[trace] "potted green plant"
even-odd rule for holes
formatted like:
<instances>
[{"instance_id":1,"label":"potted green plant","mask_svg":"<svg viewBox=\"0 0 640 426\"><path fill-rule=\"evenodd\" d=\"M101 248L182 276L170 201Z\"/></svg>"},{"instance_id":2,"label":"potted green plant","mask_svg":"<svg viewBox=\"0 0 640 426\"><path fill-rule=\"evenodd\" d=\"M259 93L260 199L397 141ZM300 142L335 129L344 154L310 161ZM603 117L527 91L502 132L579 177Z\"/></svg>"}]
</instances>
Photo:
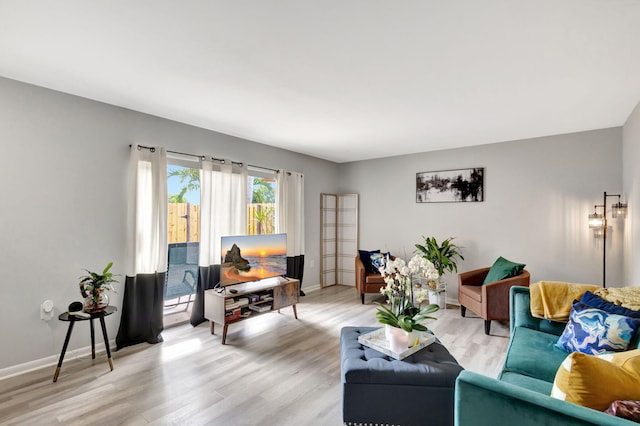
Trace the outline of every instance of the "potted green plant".
<instances>
[{"instance_id":1,"label":"potted green plant","mask_svg":"<svg viewBox=\"0 0 640 426\"><path fill-rule=\"evenodd\" d=\"M420 322L426 319L436 319L427 315L440 309L437 305L428 305L421 309L413 305L413 289L411 279L412 274L429 270L436 271L432 264L425 259L416 255L407 265L402 258L397 257L393 260L387 259L385 264L380 270L386 285L380 290L386 297L388 306L378 303L379 307L376 313L376 317L380 323L386 326L386 334L392 348L398 352L407 349L399 347L398 333L405 333L405 341L410 346L414 346L416 339L412 334L414 330L421 331L428 331L428 328Z\"/></svg>"},{"instance_id":2,"label":"potted green plant","mask_svg":"<svg viewBox=\"0 0 640 426\"><path fill-rule=\"evenodd\" d=\"M438 243L435 237L423 237L424 244L415 244L416 249L416 253L420 254L432 263L438 272L439 280L432 280L428 281L428 285L431 291L437 295L443 294L446 289L446 282L442 281L442 277L446 271L451 273L458 270L457 265L457 260L464 260L461 251L462 247L458 246L452 242L454 238L450 237L442 241L442 243ZM439 300L438 302L439 306L441 304Z\"/></svg>"},{"instance_id":3,"label":"potted green plant","mask_svg":"<svg viewBox=\"0 0 640 426\"><path fill-rule=\"evenodd\" d=\"M85 300L84 307L84 312L96 312L104 310L109 304L109 299L105 291L111 291L116 292L112 284L119 282L114 278L117 276L110 272L113 262L109 262L101 274L84 269L89 274L81 277L79 284L81 293Z\"/></svg>"}]
</instances>

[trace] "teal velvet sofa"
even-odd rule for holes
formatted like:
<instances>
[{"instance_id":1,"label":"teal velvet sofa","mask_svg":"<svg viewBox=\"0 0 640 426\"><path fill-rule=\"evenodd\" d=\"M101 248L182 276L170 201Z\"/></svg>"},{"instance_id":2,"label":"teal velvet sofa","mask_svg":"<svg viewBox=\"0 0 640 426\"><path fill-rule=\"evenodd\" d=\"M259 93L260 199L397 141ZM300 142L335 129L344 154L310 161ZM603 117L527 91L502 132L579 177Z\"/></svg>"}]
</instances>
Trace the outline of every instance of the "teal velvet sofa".
<instances>
[{"instance_id":1,"label":"teal velvet sofa","mask_svg":"<svg viewBox=\"0 0 640 426\"><path fill-rule=\"evenodd\" d=\"M510 291L510 341L502 372L496 380L470 371L462 371L456 380L454 410L455 426L492 426L498 424L523 426L536 425L638 425L636 423L550 397L552 386L556 372L568 353L554 346L564 329L565 324L531 317L529 287L512 287ZM631 343L632 348L638 347L639 332Z\"/></svg>"}]
</instances>

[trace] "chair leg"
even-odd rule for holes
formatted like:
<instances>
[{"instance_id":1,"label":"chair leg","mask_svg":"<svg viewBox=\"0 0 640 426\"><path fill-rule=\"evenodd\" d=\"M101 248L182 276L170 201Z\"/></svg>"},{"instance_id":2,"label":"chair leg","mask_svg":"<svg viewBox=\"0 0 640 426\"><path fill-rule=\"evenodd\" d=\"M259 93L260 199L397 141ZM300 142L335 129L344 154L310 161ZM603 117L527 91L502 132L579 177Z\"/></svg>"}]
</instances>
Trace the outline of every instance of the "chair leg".
<instances>
[{"instance_id":1,"label":"chair leg","mask_svg":"<svg viewBox=\"0 0 640 426\"><path fill-rule=\"evenodd\" d=\"M491 320L485 320L484 322L485 334L487 335L491 334L490 333Z\"/></svg>"},{"instance_id":2,"label":"chair leg","mask_svg":"<svg viewBox=\"0 0 640 426\"><path fill-rule=\"evenodd\" d=\"M462 317L465 317L466 311L466 307L462 305L460 307L460 312Z\"/></svg>"},{"instance_id":3,"label":"chair leg","mask_svg":"<svg viewBox=\"0 0 640 426\"><path fill-rule=\"evenodd\" d=\"M363 293L361 293L361 303L364 304L365 298L365 294Z\"/></svg>"}]
</instances>

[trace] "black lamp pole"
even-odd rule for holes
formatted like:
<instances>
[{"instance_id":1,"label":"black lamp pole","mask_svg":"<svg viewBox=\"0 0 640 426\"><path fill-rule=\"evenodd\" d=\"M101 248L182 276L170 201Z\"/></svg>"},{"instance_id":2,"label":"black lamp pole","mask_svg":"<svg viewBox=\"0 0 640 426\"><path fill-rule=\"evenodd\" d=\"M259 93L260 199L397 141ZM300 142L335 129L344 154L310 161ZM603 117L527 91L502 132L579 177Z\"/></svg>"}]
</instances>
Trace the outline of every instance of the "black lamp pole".
<instances>
[{"instance_id":1,"label":"black lamp pole","mask_svg":"<svg viewBox=\"0 0 640 426\"><path fill-rule=\"evenodd\" d=\"M603 288L606 288L606 247L607 227L606 204L607 194L605 190L603 198L603 254Z\"/></svg>"},{"instance_id":2,"label":"black lamp pole","mask_svg":"<svg viewBox=\"0 0 640 426\"><path fill-rule=\"evenodd\" d=\"M618 197L618 205L620 205L620 194L608 194L604 192L602 205L595 205L594 208L603 207L603 228L602 232L603 250L603 263L602 282L603 288L606 288L606 249L607 227L607 214L606 203L607 197Z\"/></svg>"}]
</instances>

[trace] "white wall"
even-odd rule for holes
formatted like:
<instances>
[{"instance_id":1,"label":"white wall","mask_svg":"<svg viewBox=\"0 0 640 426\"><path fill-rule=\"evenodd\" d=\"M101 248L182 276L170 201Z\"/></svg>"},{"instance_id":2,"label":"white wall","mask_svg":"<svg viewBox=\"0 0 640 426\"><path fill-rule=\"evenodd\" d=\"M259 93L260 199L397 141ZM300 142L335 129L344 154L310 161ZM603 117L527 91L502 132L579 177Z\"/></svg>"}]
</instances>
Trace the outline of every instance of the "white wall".
<instances>
[{"instance_id":1,"label":"white wall","mask_svg":"<svg viewBox=\"0 0 640 426\"><path fill-rule=\"evenodd\" d=\"M452 236L463 249L465 260L458 265L460 272L491 265L499 255L526 264L534 282L540 280L560 280L600 284L602 275L602 241L595 241L586 223L595 203L601 203L603 192L618 193L621 189L622 128L608 129L403 156L344 164L340 165L340 191L360 193L360 248L388 250L402 257L410 257L421 236L434 236L439 240ZM485 201L476 203L415 203L415 181L417 172L466 168L485 167ZM616 223L607 248L607 285L619 287L622 277L621 249L622 241ZM457 277L449 276L449 298L457 300Z\"/></svg>"},{"instance_id":2,"label":"white wall","mask_svg":"<svg viewBox=\"0 0 640 426\"><path fill-rule=\"evenodd\" d=\"M335 193L337 185L337 164L120 108L5 79L0 78L0 161L1 181L0 232L2 247L0 258L0 335L2 339L0 369L59 354L68 324L53 320L47 323L39 319L39 304L47 298L55 302L55 315L65 311L70 302L81 299L78 289L78 277L83 274L83 268L94 270L101 268L109 261L115 261L114 272L123 274L127 175L129 144L163 145L168 149L197 154L208 154L267 167L299 171L305 173L306 259L304 287L319 285L319 193L324 192ZM89 346L89 328L82 324L74 331L69 349ZM120 313L107 319L109 336L115 339ZM121 307L123 286L121 282L114 304Z\"/></svg>"},{"instance_id":3,"label":"white wall","mask_svg":"<svg viewBox=\"0 0 640 426\"><path fill-rule=\"evenodd\" d=\"M625 224L624 263L624 284L628 286L635 286L640 285L640 167L639 163L640 157L640 102L629 117L623 128L623 179L624 197L628 204L628 214Z\"/></svg>"}]
</instances>

